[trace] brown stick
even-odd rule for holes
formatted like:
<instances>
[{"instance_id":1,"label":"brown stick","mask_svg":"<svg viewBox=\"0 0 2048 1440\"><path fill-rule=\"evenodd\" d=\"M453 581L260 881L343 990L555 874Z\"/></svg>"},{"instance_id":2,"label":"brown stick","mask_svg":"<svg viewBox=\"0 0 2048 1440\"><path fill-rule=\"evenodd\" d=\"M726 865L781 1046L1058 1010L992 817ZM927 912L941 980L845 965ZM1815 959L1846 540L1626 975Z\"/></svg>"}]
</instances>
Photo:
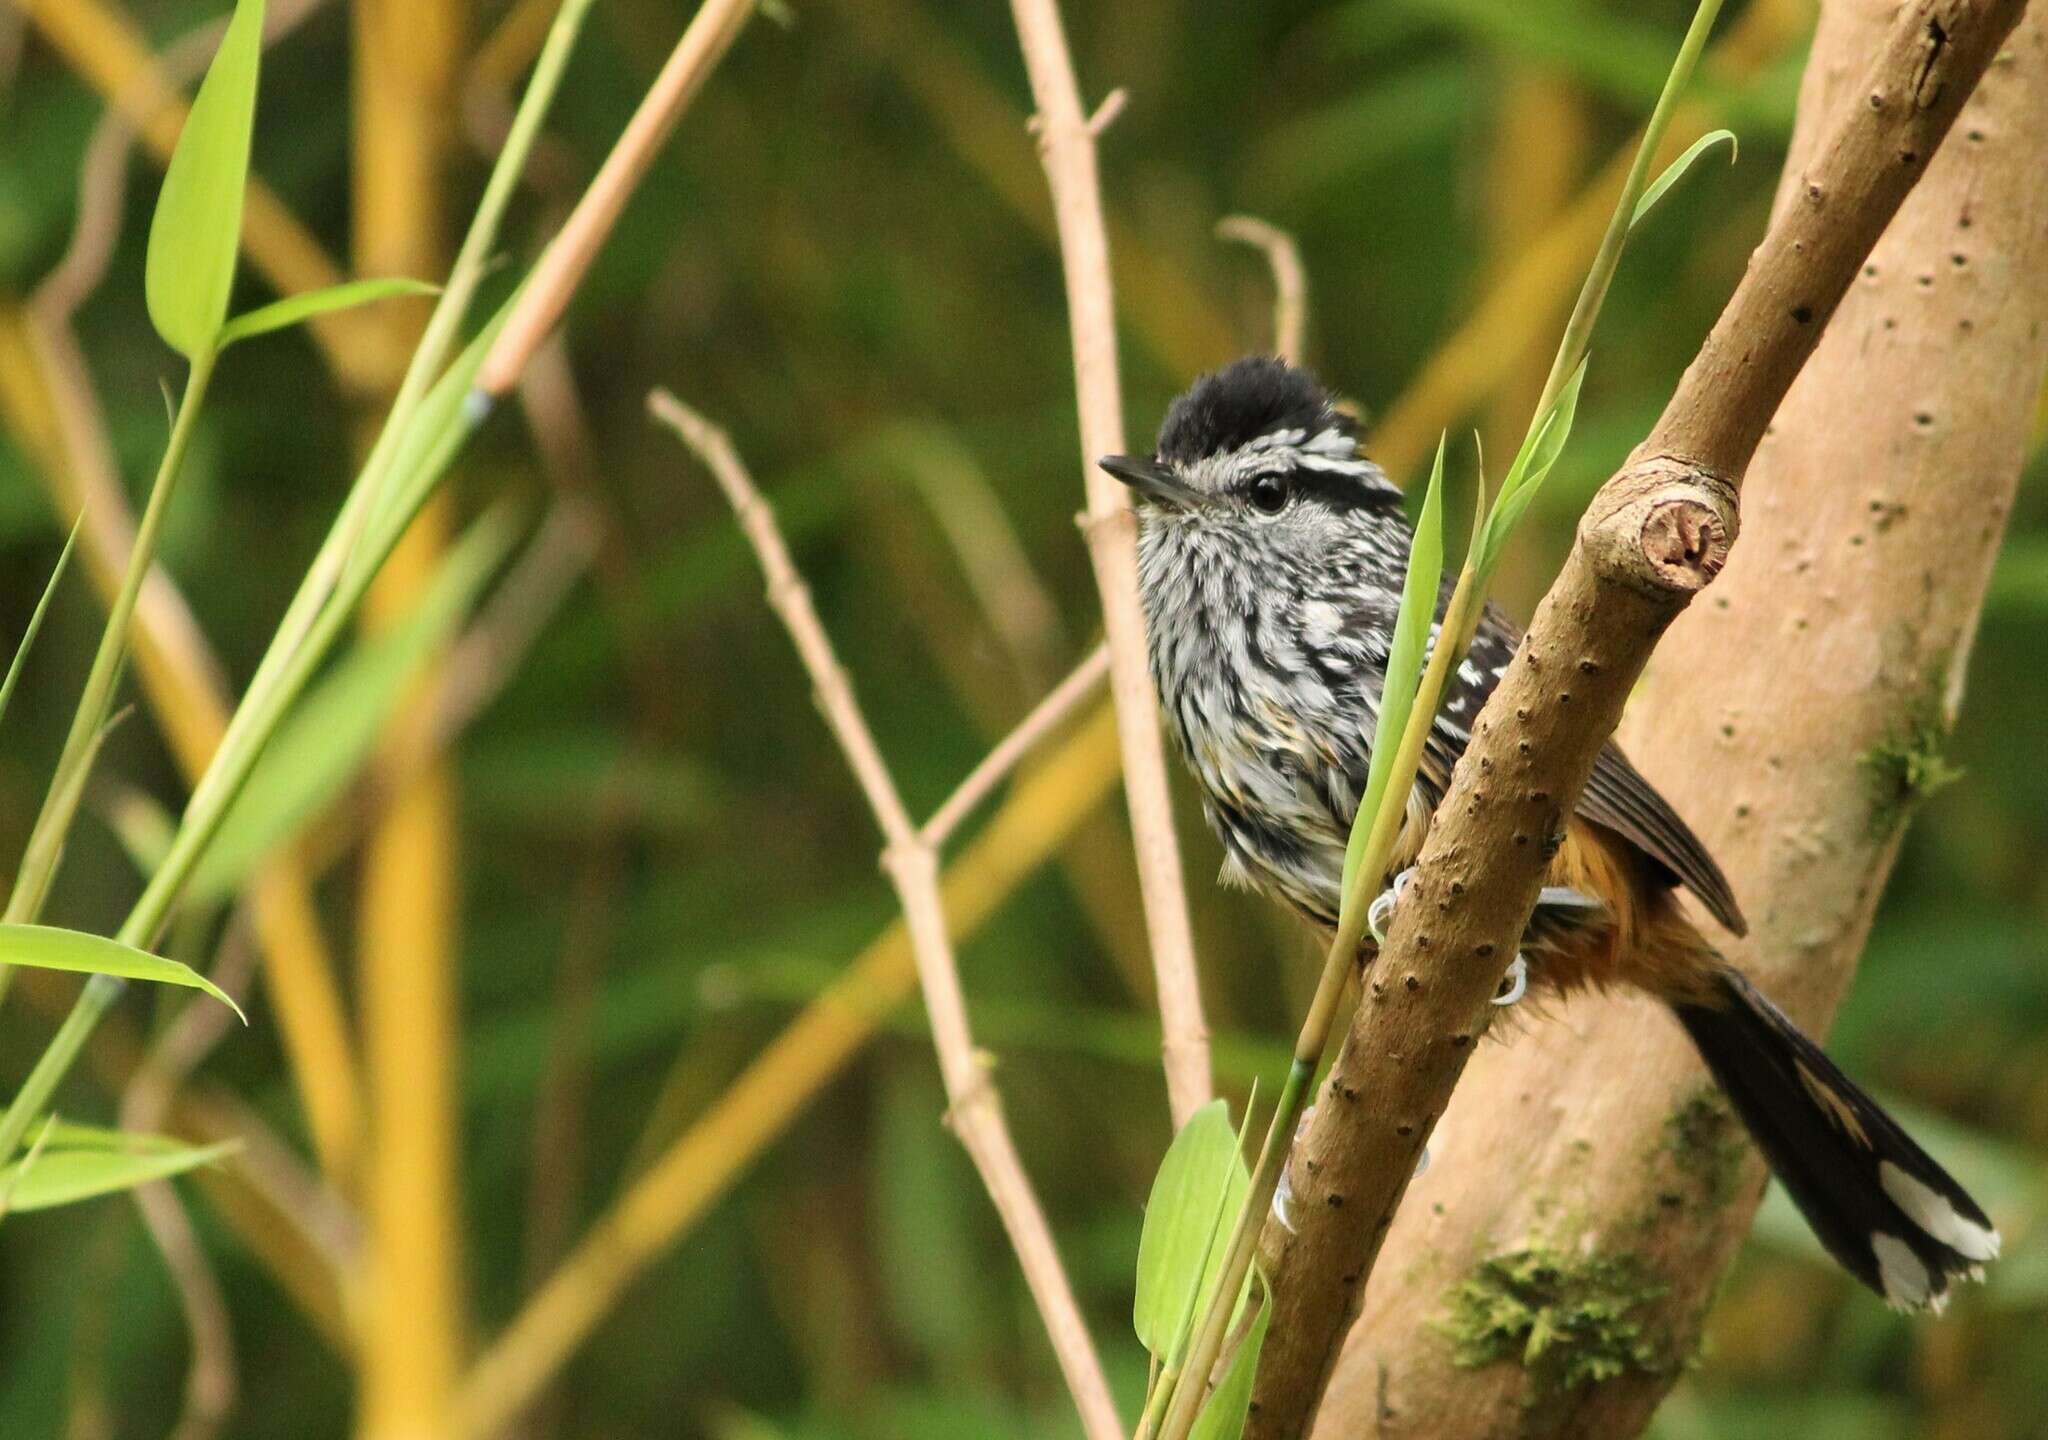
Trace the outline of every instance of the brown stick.
<instances>
[{"instance_id":1,"label":"brown stick","mask_svg":"<svg viewBox=\"0 0 2048 1440\"><path fill-rule=\"evenodd\" d=\"M1123 489L1097 468L1098 457L1125 451L1111 274L1096 162L1097 127L1083 110L1056 0L1013 0L1012 8L1037 110L1034 125L1054 204L1071 322L1087 511L1083 524L1101 599L1143 906L1152 946L1162 1024L1162 1052L1174 1125L1179 1126L1213 1093L1209 1049L1153 687L1147 663L1136 576L1135 519Z\"/></svg>"},{"instance_id":2,"label":"brown stick","mask_svg":"<svg viewBox=\"0 0 2048 1440\"><path fill-rule=\"evenodd\" d=\"M1707 604L1688 609L1661 646L1622 728L1632 756L1709 844L1753 917L1752 936L1723 946L1731 958L1816 1034L1845 989L1896 848L1909 800L1869 763L1912 735L1931 744L1946 726L2024 453L2035 391L2048 359L2048 24L2038 12L2024 22L1959 119L1956 130L1877 247L1758 451L1746 483L1747 532ZM1433 1165L1403 1205L1319 1416L1320 1433L1391 1435L1634 1435L1679 1372L1667 1361L1690 1353L1716 1277L1749 1225L1761 1170L1733 1139L1726 1113L1702 1104L1702 1069L1681 1035L1640 1000L1576 1000L1560 1021L1476 1056L1432 1142ZM1433 1330L1486 1261L1524 1249L1562 1248L1641 1269L1670 1290L1627 1311L1651 1362L1596 1385L1563 1390L1512 1361L1471 1370ZM1881 0L1832 0L1823 13L1780 204L1794 204L1822 117L1881 39L1892 8Z\"/></svg>"},{"instance_id":3,"label":"brown stick","mask_svg":"<svg viewBox=\"0 0 2048 1440\"><path fill-rule=\"evenodd\" d=\"M948 1122L973 1160L1010 1238L1090 1440L1122 1440L1122 1424L1041 1207L1010 1137L985 1056L974 1044L941 896L936 848L913 823L773 517L724 432L662 390L650 396L650 409L702 459L724 491L767 577L769 603L783 622L813 683L815 699L864 792L886 842L882 863L894 884L905 917L949 1105Z\"/></svg>"},{"instance_id":4,"label":"brown stick","mask_svg":"<svg viewBox=\"0 0 2048 1440\"><path fill-rule=\"evenodd\" d=\"M704 0L594 179L532 272L524 291L478 372L477 389L490 396L502 395L516 383L530 357L553 330L626 205L686 109L755 11L757 0Z\"/></svg>"},{"instance_id":5,"label":"brown stick","mask_svg":"<svg viewBox=\"0 0 2048 1440\"><path fill-rule=\"evenodd\" d=\"M1551 848L1653 647L1667 625L1724 564L1737 527L1736 493L1759 439L1864 260L2024 9L2024 0L1917 0L1902 7L1853 96L1833 109L1826 134L1791 203L1780 207L1742 282L1649 438L1592 501L1564 570L1539 608L1523 646L1479 719L1395 920L1370 993L1361 1002L1292 1170L1298 1231L1268 1224L1264 1248L1277 1311L1258 1378L1250 1436L1293 1436L1306 1432L1424 1142L1443 1111L1530 914Z\"/></svg>"}]
</instances>

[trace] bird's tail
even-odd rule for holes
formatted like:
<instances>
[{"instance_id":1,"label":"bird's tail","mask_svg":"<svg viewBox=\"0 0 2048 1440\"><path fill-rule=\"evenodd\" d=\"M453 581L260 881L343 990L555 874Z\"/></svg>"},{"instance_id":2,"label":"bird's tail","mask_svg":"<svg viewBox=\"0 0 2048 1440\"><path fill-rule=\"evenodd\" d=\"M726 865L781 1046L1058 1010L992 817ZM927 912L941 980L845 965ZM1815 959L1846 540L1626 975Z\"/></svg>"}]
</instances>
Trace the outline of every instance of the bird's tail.
<instances>
[{"instance_id":1,"label":"bird's tail","mask_svg":"<svg viewBox=\"0 0 2048 1440\"><path fill-rule=\"evenodd\" d=\"M1824 1246L1839 1262L1896 1308L1943 1308L1955 1277L1982 1278L1982 1265L1998 1255L2000 1238L1979 1206L1901 1127L1739 972L1721 964L1710 1000L1673 1006L1676 1014L1762 1152Z\"/></svg>"}]
</instances>

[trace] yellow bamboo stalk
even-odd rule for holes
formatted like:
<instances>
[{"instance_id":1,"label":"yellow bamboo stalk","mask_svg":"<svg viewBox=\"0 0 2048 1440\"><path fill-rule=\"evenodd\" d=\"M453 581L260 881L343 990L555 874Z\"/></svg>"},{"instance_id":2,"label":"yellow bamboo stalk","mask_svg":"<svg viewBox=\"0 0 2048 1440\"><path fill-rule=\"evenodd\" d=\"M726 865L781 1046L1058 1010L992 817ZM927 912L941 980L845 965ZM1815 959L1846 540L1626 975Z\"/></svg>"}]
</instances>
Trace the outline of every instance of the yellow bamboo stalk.
<instances>
[{"instance_id":1,"label":"yellow bamboo stalk","mask_svg":"<svg viewBox=\"0 0 2048 1440\"><path fill-rule=\"evenodd\" d=\"M368 1440L435 1440L448 1434L463 1347L455 1062L457 1037L456 838L451 778L444 764L413 765L366 840L360 904L362 1020L371 1109L362 1341L358 1354L358 1434ZM441 173L450 150L457 56L467 21L465 0L358 0L352 5L355 97L353 111L355 258L360 273L440 274L446 263ZM446 496L425 509L365 597L364 625L374 630L405 615L435 571L450 526ZM431 722L430 694L424 687L395 714L388 741L396 749ZM396 388L403 367L396 363L377 379L383 393ZM416 308L408 318L414 336L424 318Z\"/></svg>"},{"instance_id":2,"label":"yellow bamboo stalk","mask_svg":"<svg viewBox=\"0 0 2048 1440\"><path fill-rule=\"evenodd\" d=\"M131 117L146 146L162 161L167 159L187 114L183 100L156 76L147 44L130 21L103 0L12 0L59 54L110 103ZM243 248L253 266L281 295L326 287L344 278L335 262L273 192L252 176L244 205ZM407 348L377 307L331 312L312 321L310 328L335 376L349 390L371 389L375 377L403 364Z\"/></svg>"},{"instance_id":3,"label":"yellow bamboo stalk","mask_svg":"<svg viewBox=\"0 0 2048 1440\"><path fill-rule=\"evenodd\" d=\"M265 982L317 1157L329 1178L344 1188L353 1171L360 1134L360 1085L331 954L313 904L310 879L296 852L273 856L255 877L251 899ZM82 559L103 600L110 601L125 570L133 525L117 487L90 479L57 400L46 339L17 304L0 298L0 416L28 456L60 516L84 515ZM218 678L220 670L167 575L158 570L144 589L135 612L130 648L139 685L187 783L196 780L219 743L229 707Z\"/></svg>"},{"instance_id":4,"label":"yellow bamboo stalk","mask_svg":"<svg viewBox=\"0 0 2048 1440\"><path fill-rule=\"evenodd\" d=\"M845 973L772 1041L693 1127L670 1146L612 1205L476 1363L463 1387L456 1434L464 1440L493 1436L532 1403L645 1267L675 1243L871 1037L887 1014L907 999L916 987L915 966L906 928L900 917L858 956ZM1107 797L1121 772L1114 712L1104 703L1018 783L1003 808L943 876L945 911L952 933L963 942Z\"/></svg>"}]
</instances>

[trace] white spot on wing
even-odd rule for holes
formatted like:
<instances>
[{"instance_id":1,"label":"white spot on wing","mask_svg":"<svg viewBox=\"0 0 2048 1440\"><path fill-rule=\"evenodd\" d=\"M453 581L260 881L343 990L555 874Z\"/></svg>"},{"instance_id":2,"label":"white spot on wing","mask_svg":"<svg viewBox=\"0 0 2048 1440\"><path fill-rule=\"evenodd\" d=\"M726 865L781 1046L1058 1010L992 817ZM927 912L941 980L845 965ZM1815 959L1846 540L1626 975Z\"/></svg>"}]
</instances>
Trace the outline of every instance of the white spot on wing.
<instances>
[{"instance_id":1,"label":"white spot on wing","mask_svg":"<svg viewBox=\"0 0 2048 1440\"><path fill-rule=\"evenodd\" d=\"M1891 1161L1880 1162L1879 1173L1882 1188L1895 1204L1926 1233L1970 1260L1980 1262L1997 1259L2001 1243L1998 1233L1961 1216L1950 1200Z\"/></svg>"},{"instance_id":2,"label":"white spot on wing","mask_svg":"<svg viewBox=\"0 0 2048 1440\"><path fill-rule=\"evenodd\" d=\"M1928 1307L1932 1298L1932 1288L1928 1271L1904 1240L1880 1231L1872 1235L1871 1246L1879 1268L1881 1285L1886 1303L1897 1310Z\"/></svg>"},{"instance_id":3,"label":"white spot on wing","mask_svg":"<svg viewBox=\"0 0 2048 1440\"><path fill-rule=\"evenodd\" d=\"M1335 604L1323 600L1311 600L1302 607L1303 637L1314 646L1328 646L1334 643L1343 626L1343 614Z\"/></svg>"}]
</instances>

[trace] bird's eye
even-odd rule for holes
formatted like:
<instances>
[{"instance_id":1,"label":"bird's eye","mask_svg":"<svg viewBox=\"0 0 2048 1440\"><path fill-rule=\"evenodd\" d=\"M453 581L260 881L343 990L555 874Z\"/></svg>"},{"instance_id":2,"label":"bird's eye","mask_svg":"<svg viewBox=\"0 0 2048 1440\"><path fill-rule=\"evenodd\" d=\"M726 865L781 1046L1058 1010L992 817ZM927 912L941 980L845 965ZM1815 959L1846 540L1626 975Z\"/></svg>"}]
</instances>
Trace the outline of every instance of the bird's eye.
<instances>
[{"instance_id":1,"label":"bird's eye","mask_svg":"<svg viewBox=\"0 0 2048 1440\"><path fill-rule=\"evenodd\" d=\"M1286 508L1291 495L1287 485L1278 475L1267 473L1254 478L1248 493L1248 498L1255 509L1266 515L1276 515Z\"/></svg>"}]
</instances>

